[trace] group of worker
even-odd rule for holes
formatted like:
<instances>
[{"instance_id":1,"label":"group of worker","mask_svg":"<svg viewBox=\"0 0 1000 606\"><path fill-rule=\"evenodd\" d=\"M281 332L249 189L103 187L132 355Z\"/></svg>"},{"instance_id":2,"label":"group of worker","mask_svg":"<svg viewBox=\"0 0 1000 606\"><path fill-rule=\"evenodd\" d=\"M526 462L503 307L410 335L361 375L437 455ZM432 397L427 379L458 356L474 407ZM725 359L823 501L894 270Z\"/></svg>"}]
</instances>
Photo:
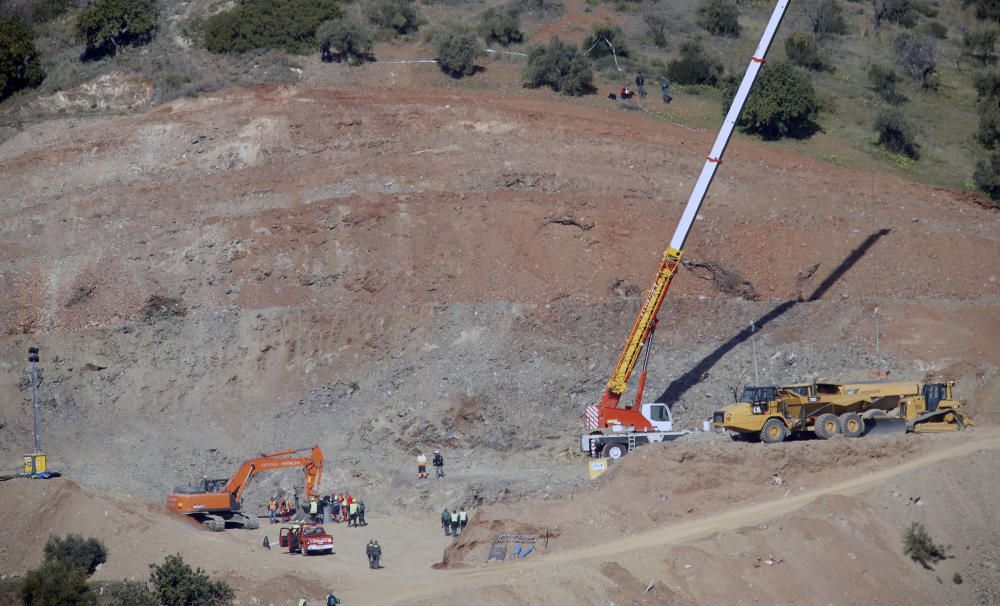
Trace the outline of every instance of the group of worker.
<instances>
[{"instance_id":1,"label":"group of worker","mask_svg":"<svg viewBox=\"0 0 1000 606\"><path fill-rule=\"evenodd\" d=\"M435 450L433 456L432 461L435 471L436 478L442 478L446 476L443 470L444 460L439 450ZM427 457L421 452L417 455L418 479L425 479L429 477L427 470Z\"/></svg>"},{"instance_id":2,"label":"group of worker","mask_svg":"<svg viewBox=\"0 0 1000 606\"><path fill-rule=\"evenodd\" d=\"M645 82L645 77L640 71L635 78L636 89L634 90L627 84L620 89L619 94L621 100L626 100L631 98L637 91L641 99L646 97ZM664 104L668 104L673 100L669 93L669 88L671 83L665 74L660 80L660 85ZM610 97L614 97L613 93Z\"/></svg>"},{"instance_id":3,"label":"group of worker","mask_svg":"<svg viewBox=\"0 0 1000 606\"><path fill-rule=\"evenodd\" d=\"M365 505L363 501L355 498L347 492L342 492L331 495L327 495L320 497L312 496L307 504L300 511L298 497L296 493L294 501L286 497L275 496L270 498L268 504L269 519L272 524L278 523L279 519L286 524L291 520L303 521L306 517L313 523L347 522L348 526L367 526L365 515Z\"/></svg>"},{"instance_id":4,"label":"group of worker","mask_svg":"<svg viewBox=\"0 0 1000 606\"><path fill-rule=\"evenodd\" d=\"M331 592L327 595L326 602L326 606L338 606L343 602ZM303 597L298 600L298 606L308 606L307 598Z\"/></svg>"},{"instance_id":5,"label":"group of worker","mask_svg":"<svg viewBox=\"0 0 1000 606\"><path fill-rule=\"evenodd\" d=\"M443 509L441 516L441 524L446 536L458 537L460 533L464 530L468 522L468 515L464 508L453 509L449 510L447 507Z\"/></svg>"},{"instance_id":6,"label":"group of worker","mask_svg":"<svg viewBox=\"0 0 1000 606\"><path fill-rule=\"evenodd\" d=\"M299 500L297 492L292 499L292 497L277 495L270 498L268 504L269 519L271 524L276 524L279 520L284 523L288 522L294 517L298 509Z\"/></svg>"}]
</instances>

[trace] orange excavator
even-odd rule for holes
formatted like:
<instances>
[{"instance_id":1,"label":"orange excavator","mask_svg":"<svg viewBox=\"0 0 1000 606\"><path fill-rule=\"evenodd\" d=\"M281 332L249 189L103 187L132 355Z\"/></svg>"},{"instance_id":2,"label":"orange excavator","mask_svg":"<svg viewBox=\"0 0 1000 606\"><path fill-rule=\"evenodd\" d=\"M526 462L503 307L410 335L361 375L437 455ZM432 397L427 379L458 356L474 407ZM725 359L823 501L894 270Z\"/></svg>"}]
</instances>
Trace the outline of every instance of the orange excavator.
<instances>
[{"instance_id":1,"label":"orange excavator","mask_svg":"<svg viewBox=\"0 0 1000 606\"><path fill-rule=\"evenodd\" d=\"M304 468L305 478L304 496L307 502L320 482L323 465L323 453L317 445L310 449L293 449L263 454L243 462L230 478L214 480L205 479L195 488L178 488L167 497L168 508L172 511L190 516L198 520L207 528L213 531L223 531L227 524L252 530L260 527L257 518L242 511L242 496L250 481L256 474L262 471L300 467ZM306 451L311 453L307 456L292 456Z\"/></svg>"}]
</instances>

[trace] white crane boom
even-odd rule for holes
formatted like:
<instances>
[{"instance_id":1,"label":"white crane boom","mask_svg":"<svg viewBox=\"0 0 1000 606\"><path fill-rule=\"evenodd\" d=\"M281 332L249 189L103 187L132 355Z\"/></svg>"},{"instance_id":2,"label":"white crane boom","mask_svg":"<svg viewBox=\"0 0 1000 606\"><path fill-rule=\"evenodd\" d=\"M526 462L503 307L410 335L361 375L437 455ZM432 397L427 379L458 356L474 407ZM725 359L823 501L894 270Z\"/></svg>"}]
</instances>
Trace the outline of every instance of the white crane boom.
<instances>
[{"instance_id":1,"label":"white crane boom","mask_svg":"<svg viewBox=\"0 0 1000 606\"><path fill-rule=\"evenodd\" d=\"M779 0L765 29L759 44L734 98L697 182L694 187L670 244L671 248L682 251L689 233L718 167L721 162L737 121L777 30L784 16L789 0Z\"/></svg>"}]
</instances>

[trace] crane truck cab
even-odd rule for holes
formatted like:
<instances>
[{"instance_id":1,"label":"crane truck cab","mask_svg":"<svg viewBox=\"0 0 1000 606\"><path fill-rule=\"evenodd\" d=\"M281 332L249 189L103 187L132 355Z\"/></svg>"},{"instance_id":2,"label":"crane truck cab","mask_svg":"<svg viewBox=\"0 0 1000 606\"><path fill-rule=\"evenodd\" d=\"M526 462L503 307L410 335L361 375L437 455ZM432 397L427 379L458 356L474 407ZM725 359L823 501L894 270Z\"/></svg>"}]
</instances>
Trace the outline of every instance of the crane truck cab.
<instances>
[{"instance_id":1,"label":"crane truck cab","mask_svg":"<svg viewBox=\"0 0 1000 606\"><path fill-rule=\"evenodd\" d=\"M672 413L667 403L642 403L637 414L642 416L643 429L638 431L634 420L630 421L629 417L633 418L636 413L632 408L618 409L623 413L620 418L611 418L606 420L606 425L603 432L596 426L596 422L589 423L589 428L597 430L580 437L580 451L589 453L594 457L601 456L617 460L638 446L676 439L690 432L685 430L674 431Z\"/></svg>"}]
</instances>

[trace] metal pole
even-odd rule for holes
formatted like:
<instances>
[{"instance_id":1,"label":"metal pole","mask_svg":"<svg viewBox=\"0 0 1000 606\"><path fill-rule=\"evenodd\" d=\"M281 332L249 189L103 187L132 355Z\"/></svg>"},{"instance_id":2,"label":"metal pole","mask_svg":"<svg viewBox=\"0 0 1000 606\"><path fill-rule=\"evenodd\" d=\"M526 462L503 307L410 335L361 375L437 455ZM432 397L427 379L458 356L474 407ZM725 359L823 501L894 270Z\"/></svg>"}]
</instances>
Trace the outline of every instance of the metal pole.
<instances>
[{"instance_id":1,"label":"metal pole","mask_svg":"<svg viewBox=\"0 0 1000 606\"><path fill-rule=\"evenodd\" d=\"M755 386L760 386L759 372L758 368L757 359L757 355L755 339L755 334L756 330L755 323L751 321L750 325L751 331L751 338L753 355L753 359L755 379Z\"/></svg>"},{"instance_id":2,"label":"metal pole","mask_svg":"<svg viewBox=\"0 0 1000 606\"><path fill-rule=\"evenodd\" d=\"M29 357L30 373L32 385L32 392L34 416L34 445L35 453L41 453L40 416L40 411L39 388L40 384L37 365L39 361L39 350L36 346L29 348Z\"/></svg>"},{"instance_id":3,"label":"metal pole","mask_svg":"<svg viewBox=\"0 0 1000 606\"><path fill-rule=\"evenodd\" d=\"M880 349L879 342L879 322L878 315L879 309L877 305L874 311L875 327L875 342L876 364L876 370L881 371Z\"/></svg>"}]
</instances>

